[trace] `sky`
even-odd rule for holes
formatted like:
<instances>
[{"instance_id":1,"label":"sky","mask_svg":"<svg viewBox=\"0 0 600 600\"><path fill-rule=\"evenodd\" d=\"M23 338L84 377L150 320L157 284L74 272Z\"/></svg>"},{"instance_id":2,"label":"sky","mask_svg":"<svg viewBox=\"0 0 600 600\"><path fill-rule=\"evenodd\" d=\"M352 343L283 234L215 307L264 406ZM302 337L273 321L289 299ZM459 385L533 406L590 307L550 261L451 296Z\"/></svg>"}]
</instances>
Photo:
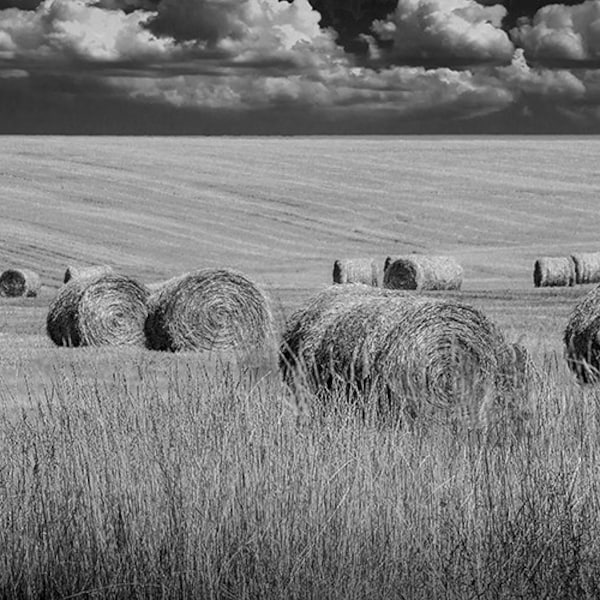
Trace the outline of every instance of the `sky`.
<instances>
[{"instance_id":1,"label":"sky","mask_svg":"<svg viewBox=\"0 0 600 600\"><path fill-rule=\"evenodd\" d=\"M570 1L560 4L540 0L209 0L0 0L0 133L121 134L286 134L600 134L600 0Z\"/></svg>"}]
</instances>

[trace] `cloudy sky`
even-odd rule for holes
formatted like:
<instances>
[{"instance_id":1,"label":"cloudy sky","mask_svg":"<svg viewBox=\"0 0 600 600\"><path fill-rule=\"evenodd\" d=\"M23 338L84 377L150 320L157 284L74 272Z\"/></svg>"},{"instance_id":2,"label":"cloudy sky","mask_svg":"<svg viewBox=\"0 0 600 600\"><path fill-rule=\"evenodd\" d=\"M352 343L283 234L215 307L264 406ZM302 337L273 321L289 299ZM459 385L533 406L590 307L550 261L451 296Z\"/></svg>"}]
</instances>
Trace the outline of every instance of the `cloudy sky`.
<instances>
[{"instance_id":1,"label":"cloudy sky","mask_svg":"<svg viewBox=\"0 0 600 600\"><path fill-rule=\"evenodd\" d=\"M600 0L570 1L559 5L543 0L187 0L0 0L0 133L110 133L148 134L434 133L600 133Z\"/></svg>"}]
</instances>

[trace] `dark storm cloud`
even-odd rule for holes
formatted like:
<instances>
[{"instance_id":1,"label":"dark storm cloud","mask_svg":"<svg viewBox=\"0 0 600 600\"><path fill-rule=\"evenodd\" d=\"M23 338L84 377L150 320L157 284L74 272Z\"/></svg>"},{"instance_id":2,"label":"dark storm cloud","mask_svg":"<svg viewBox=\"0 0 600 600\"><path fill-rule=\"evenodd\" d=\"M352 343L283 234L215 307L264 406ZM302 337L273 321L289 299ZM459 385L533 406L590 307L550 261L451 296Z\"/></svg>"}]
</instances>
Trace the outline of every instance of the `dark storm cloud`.
<instances>
[{"instance_id":1,"label":"dark storm cloud","mask_svg":"<svg viewBox=\"0 0 600 600\"><path fill-rule=\"evenodd\" d=\"M41 4L41 0L0 0L0 10L4 10L10 8L16 8L22 10L34 10Z\"/></svg>"}]
</instances>

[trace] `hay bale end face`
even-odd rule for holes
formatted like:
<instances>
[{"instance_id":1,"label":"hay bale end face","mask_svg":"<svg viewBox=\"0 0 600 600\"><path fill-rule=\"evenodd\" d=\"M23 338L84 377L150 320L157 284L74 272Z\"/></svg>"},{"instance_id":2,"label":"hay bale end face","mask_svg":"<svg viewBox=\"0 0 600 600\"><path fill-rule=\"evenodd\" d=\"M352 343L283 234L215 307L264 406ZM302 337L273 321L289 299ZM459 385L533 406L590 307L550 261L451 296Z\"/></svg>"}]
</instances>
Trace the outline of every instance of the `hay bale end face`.
<instances>
[{"instance_id":1,"label":"hay bale end face","mask_svg":"<svg viewBox=\"0 0 600 600\"><path fill-rule=\"evenodd\" d=\"M223 269L204 269L180 276L165 282L152 293L149 302L149 315L145 327L148 345L151 349L177 351L214 351L231 350L243 353L268 348L273 340L273 318L266 296L253 282L239 272Z\"/></svg>"},{"instance_id":2,"label":"hay bale end face","mask_svg":"<svg viewBox=\"0 0 600 600\"><path fill-rule=\"evenodd\" d=\"M338 284L363 284L378 287L378 283L379 273L376 261L372 259L359 258L357 259L339 259L334 262L333 273L333 283Z\"/></svg>"},{"instance_id":3,"label":"hay bale end face","mask_svg":"<svg viewBox=\"0 0 600 600\"><path fill-rule=\"evenodd\" d=\"M124 345L145 346L144 326L148 315L148 291L131 278L115 274L106 274L96 277L80 277L72 279L62 287L50 305L46 325L48 335L57 346L87 346Z\"/></svg>"},{"instance_id":4,"label":"hay bale end face","mask_svg":"<svg viewBox=\"0 0 600 600\"><path fill-rule=\"evenodd\" d=\"M600 286L595 288L579 300L570 314L563 338L565 346L565 354L568 366L575 374L580 383L600 383Z\"/></svg>"},{"instance_id":5,"label":"hay bale end face","mask_svg":"<svg viewBox=\"0 0 600 600\"><path fill-rule=\"evenodd\" d=\"M533 275L534 287L574 286L576 279L575 263L572 257L541 257L535 261Z\"/></svg>"},{"instance_id":6,"label":"hay bale end face","mask_svg":"<svg viewBox=\"0 0 600 600\"><path fill-rule=\"evenodd\" d=\"M68 283L71 279L85 277L89 278L92 277L97 277L108 274L115 273L112 267L108 265L97 265L85 267L78 267L73 265L69 265L66 270L63 279L63 283Z\"/></svg>"},{"instance_id":7,"label":"hay bale end face","mask_svg":"<svg viewBox=\"0 0 600 600\"><path fill-rule=\"evenodd\" d=\"M0 296L15 297L36 297L41 289L41 280L38 274L31 270L25 269L6 269L0 276Z\"/></svg>"},{"instance_id":8,"label":"hay bale end face","mask_svg":"<svg viewBox=\"0 0 600 600\"><path fill-rule=\"evenodd\" d=\"M600 283L600 253L575 253L571 258L574 263L575 273L575 282L578 284Z\"/></svg>"},{"instance_id":9,"label":"hay bale end face","mask_svg":"<svg viewBox=\"0 0 600 600\"><path fill-rule=\"evenodd\" d=\"M463 280L463 270L461 266L454 258L445 256L412 255L388 260L384 275L384 287L389 289L420 290L430 291L437 290L460 290Z\"/></svg>"}]
</instances>

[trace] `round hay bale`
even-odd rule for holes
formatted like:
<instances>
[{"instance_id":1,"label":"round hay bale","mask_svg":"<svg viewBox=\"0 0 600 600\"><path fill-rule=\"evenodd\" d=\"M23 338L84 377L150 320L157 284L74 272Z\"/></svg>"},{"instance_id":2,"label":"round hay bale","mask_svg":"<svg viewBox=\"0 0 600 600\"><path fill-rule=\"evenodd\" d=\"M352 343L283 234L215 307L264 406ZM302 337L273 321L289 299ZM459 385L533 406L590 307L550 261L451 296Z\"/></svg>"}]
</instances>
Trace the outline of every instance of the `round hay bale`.
<instances>
[{"instance_id":1,"label":"round hay bale","mask_svg":"<svg viewBox=\"0 0 600 600\"><path fill-rule=\"evenodd\" d=\"M151 294L146 332L149 347L156 350L167 350L174 351L197 350L216 351L225 350L248 351L266 348L272 342L273 330L273 319L267 298L253 282L239 272L223 269L203 269L174 278L166 282Z\"/></svg>"},{"instance_id":2,"label":"round hay bale","mask_svg":"<svg viewBox=\"0 0 600 600\"><path fill-rule=\"evenodd\" d=\"M25 269L6 269L0 276L0 296L15 297L36 297L41 289L41 280L38 274L31 270Z\"/></svg>"},{"instance_id":3,"label":"round hay bale","mask_svg":"<svg viewBox=\"0 0 600 600\"><path fill-rule=\"evenodd\" d=\"M312 365L313 370L304 381L314 393L321 388L351 390L360 394L374 392L378 402L385 401L413 416L431 410L462 411L466 402L480 405L493 389L493 399L502 399L504 394L513 390L520 378L517 374L517 350L512 351L499 330L483 313L465 304L383 290L379 294L371 292L332 294L328 289L293 316L284 335L281 353L287 352L286 360L280 362L286 382L292 380L291 371L298 371L303 365Z\"/></svg>"},{"instance_id":4,"label":"round hay bale","mask_svg":"<svg viewBox=\"0 0 600 600\"><path fill-rule=\"evenodd\" d=\"M137 345L145 346L144 327L148 313L148 291L134 280L125 276L114 274L105 274L98 276L82 277L74 278L62 287L50 305L46 323L48 335L57 346L66 346Z\"/></svg>"},{"instance_id":5,"label":"round hay bale","mask_svg":"<svg viewBox=\"0 0 600 600\"><path fill-rule=\"evenodd\" d=\"M390 264L399 259L404 258L401 256L387 256L384 262L383 268L383 272L385 275L385 272L388 268Z\"/></svg>"},{"instance_id":6,"label":"round hay bale","mask_svg":"<svg viewBox=\"0 0 600 600\"><path fill-rule=\"evenodd\" d=\"M539 258L535 261L533 274L534 286L539 287L570 286L574 286L576 279L576 269L573 257L546 257Z\"/></svg>"},{"instance_id":7,"label":"round hay bale","mask_svg":"<svg viewBox=\"0 0 600 600\"><path fill-rule=\"evenodd\" d=\"M334 262L333 273L333 283L338 284L364 284L377 287L379 274L376 262L372 259L359 258L357 259L339 259Z\"/></svg>"},{"instance_id":8,"label":"round hay bale","mask_svg":"<svg viewBox=\"0 0 600 600\"><path fill-rule=\"evenodd\" d=\"M385 297L396 293L392 291L377 288L364 284L344 284L330 286L316 295L303 307L293 313L287 321L280 345L279 364L284 379L290 386L295 387L298 382L309 381L309 387L314 389L320 385L319 378L319 370L315 361L315 353L325 332L327 324L336 317L337 313L348 308L361 301L361 297L374 295Z\"/></svg>"},{"instance_id":9,"label":"round hay bale","mask_svg":"<svg viewBox=\"0 0 600 600\"><path fill-rule=\"evenodd\" d=\"M115 272L112 267L108 265L99 265L84 267L78 267L73 265L69 265L64 273L63 283L68 283L72 278L89 277L98 277L107 274L111 274Z\"/></svg>"},{"instance_id":10,"label":"round hay bale","mask_svg":"<svg viewBox=\"0 0 600 600\"><path fill-rule=\"evenodd\" d=\"M330 388L339 386L359 392L368 392L374 381L376 349L380 348L385 335L392 325L390 319L401 320L415 304L426 302L425 298L413 295L391 292L390 297L373 295L358 297L335 310L329 319L320 319L316 326L321 332L318 345L313 349L314 361L318 375L318 381Z\"/></svg>"},{"instance_id":11,"label":"round hay bale","mask_svg":"<svg viewBox=\"0 0 600 600\"><path fill-rule=\"evenodd\" d=\"M385 270L384 277L384 287L391 289L418 290L460 290L463 279L463 269L454 258L445 256L410 255L390 262Z\"/></svg>"},{"instance_id":12,"label":"round hay bale","mask_svg":"<svg viewBox=\"0 0 600 600\"><path fill-rule=\"evenodd\" d=\"M338 348L338 361L330 361L325 368L334 368L337 375L342 365L342 377L352 376L360 389L373 387L395 404L400 404L413 415L423 413L425 405L450 410L467 398L469 402L480 403L492 387L499 387L504 384L508 347L499 331L481 312L467 305L425 298L411 300L374 298L339 318L341 322L333 325L323 338L327 346L321 348L317 355L320 361L332 355L332 348Z\"/></svg>"},{"instance_id":13,"label":"round hay bale","mask_svg":"<svg viewBox=\"0 0 600 600\"><path fill-rule=\"evenodd\" d=\"M578 284L600 283L600 253L576 253L571 256L575 266L575 282Z\"/></svg>"},{"instance_id":14,"label":"round hay bale","mask_svg":"<svg viewBox=\"0 0 600 600\"><path fill-rule=\"evenodd\" d=\"M575 306L570 315L564 333L563 340L565 345L566 359L569 367L575 374L580 383L594 383L600 381L600 285L585 295Z\"/></svg>"}]
</instances>

